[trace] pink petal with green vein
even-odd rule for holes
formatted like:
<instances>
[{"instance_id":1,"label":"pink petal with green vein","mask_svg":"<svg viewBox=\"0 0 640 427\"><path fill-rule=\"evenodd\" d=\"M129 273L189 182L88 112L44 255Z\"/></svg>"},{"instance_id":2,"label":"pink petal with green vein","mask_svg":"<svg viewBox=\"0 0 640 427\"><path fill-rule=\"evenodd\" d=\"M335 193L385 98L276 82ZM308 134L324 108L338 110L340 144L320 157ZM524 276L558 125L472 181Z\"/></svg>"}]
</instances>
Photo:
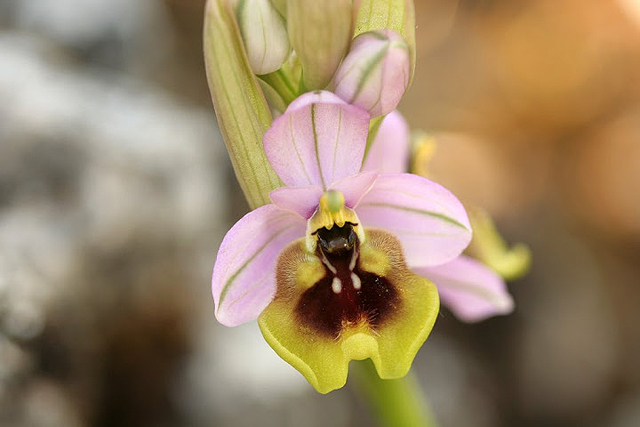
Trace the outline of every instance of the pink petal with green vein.
<instances>
[{"instance_id":1,"label":"pink petal with green vein","mask_svg":"<svg viewBox=\"0 0 640 427\"><path fill-rule=\"evenodd\" d=\"M287 186L301 186L318 185L326 190L333 183L349 176L357 174L361 167L368 130L369 116L365 111L347 104L330 94L322 92L314 92L302 96L291 104L282 116L276 119L264 135L263 140L266 155L279 176ZM314 102L320 98L328 99L328 102Z\"/></svg>"},{"instance_id":2,"label":"pink petal with green vein","mask_svg":"<svg viewBox=\"0 0 640 427\"><path fill-rule=\"evenodd\" d=\"M492 316L512 313L514 306L513 300L507 289L506 285L500 276L480 262L466 256L460 256L452 261L439 266L424 268L414 268L416 273L428 278L436 284L442 303L459 319L466 322L477 322Z\"/></svg>"},{"instance_id":3,"label":"pink petal with green vein","mask_svg":"<svg viewBox=\"0 0 640 427\"><path fill-rule=\"evenodd\" d=\"M363 171L378 171L381 173L402 173L407 171L409 166L409 156L410 140L409 127L403 116L396 109L386 116L382 122L372 143L363 165Z\"/></svg>"},{"instance_id":4,"label":"pink petal with green vein","mask_svg":"<svg viewBox=\"0 0 640 427\"><path fill-rule=\"evenodd\" d=\"M464 250L470 241L472 233L467 215L462 205L456 197L442 186L419 176L410 174L388 174L379 176L371 190L362 199L356 208L356 212L365 227L374 227L384 229L394 234L401 241L407 263L412 268L442 264L455 258Z\"/></svg>"},{"instance_id":5,"label":"pink petal with green vein","mask_svg":"<svg viewBox=\"0 0 640 427\"><path fill-rule=\"evenodd\" d=\"M219 248L212 275L212 290L215 306L215 314L219 322L228 326L234 326L255 319L269 303L275 293L275 267L278 256L282 249L294 240L305 235L306 221L294 213L280 209L273 205L265 205L247 214L236 223L225 236Z\"/></svg>"}]
</instances>

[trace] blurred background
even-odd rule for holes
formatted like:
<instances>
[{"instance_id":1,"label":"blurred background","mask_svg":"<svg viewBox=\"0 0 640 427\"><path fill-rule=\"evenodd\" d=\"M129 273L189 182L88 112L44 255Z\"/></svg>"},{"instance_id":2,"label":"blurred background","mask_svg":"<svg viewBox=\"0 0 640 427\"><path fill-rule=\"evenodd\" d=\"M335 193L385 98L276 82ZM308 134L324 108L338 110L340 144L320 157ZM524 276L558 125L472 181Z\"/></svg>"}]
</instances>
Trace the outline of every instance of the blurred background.
<instances>
[{"instance_id":1,"label":"blurred background","mask_svg":"<svg viewBox=\"0 0 640 427\"><path fill-rule=\"evenodd\" d=\"M323 426L354 427L375 425L365 405L349 387L322 397L265 345L255 323L232 329L215 324L209 274L223 233L247 210L234 178L216 124L204 73L201 40L204 0L3 0L0 4L0 426ZM473 325L462 324L444 309L431 336L413 364L443 427L580 426L633 427L640 425L640 0L417 0L418 67L416 77L401 107L412 126L434 133L440 141L432 165L433 175L467 203L487 208L510 243L527 242L534 252L531 274L509 286L517 301L514 314Z\"/></svg>"}]
</instances>

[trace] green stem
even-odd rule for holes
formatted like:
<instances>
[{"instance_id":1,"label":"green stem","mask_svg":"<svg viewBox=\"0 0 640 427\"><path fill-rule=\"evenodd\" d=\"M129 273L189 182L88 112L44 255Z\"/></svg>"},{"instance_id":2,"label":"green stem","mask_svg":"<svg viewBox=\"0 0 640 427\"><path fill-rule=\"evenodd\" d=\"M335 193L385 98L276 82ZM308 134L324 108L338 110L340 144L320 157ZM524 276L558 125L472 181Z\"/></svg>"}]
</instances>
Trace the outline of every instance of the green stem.
<instances>
[{"instance_id":1,"label":"green stem","mask_svg":"<svg viewBox=\"0 0 640 427\"><path fill-rule=\"evenodd\" d=\"M388 427L438 427L429 408L425 397L416 379L411 372L403 378L394 380L381 380L371 360L352 362L350 368L357 390L375 411L381 426Z\"/></svg>"},{"instance_id":2,"label":"green stem","mask_svg":"<svg viewBox=\"0 0 640 427\"><path fill-rule=\"evenodd\" d=\"M292 81L282 69L280 69L272 73L260 76L259 76L262 80L270 85L280 95L287 105L290 103L299 95Z\"/></svg>"}]
</instances>

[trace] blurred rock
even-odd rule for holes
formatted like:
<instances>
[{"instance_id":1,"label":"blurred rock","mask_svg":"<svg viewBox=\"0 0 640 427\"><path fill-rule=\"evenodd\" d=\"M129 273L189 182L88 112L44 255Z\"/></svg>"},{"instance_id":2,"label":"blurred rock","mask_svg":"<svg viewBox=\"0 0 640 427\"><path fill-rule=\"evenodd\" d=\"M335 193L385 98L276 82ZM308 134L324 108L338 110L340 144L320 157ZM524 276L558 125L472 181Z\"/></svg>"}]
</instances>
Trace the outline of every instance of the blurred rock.
<instances>
[{"instance_id":1,"label":"blurred rock","mask_svg":"<svg viewBox=\"0 0 640 427\"><path fill-rule=\"evenodd\" d=\"M172 38L167 11L162 2L156 1L143 1L111 0L107 2L100 0L9 0L13 3L13 13L15 25L21 30L47 38L68 49L72 49L92 62L111 68L117 68L131 71L160 64L170 53Z\"/></svg>"},{"instance_id":2,"label":"blurred rock","mask_svg":"<svg viewBox=\"0 0 640 427\"><path fill-rule=\"evenodd\" d=\"M0 148L0 249L2 265L0 296L0 338L24 343L28 352L9 352L11 345L5 345L3 355L15 354L16 363L2 362L10 379L26 366L19 359L33 357L37 363L29 365L34 375L41 373L66 380L66 387L24 377L21 381L2 382L3 391L16 408L28 408L21 414L14 411L0 412L0 420L19 422L22 416L29 425L80 425L119 405L99 394L100 389L106 390L128 370L118 367L106 378L98 374L125 356L118 355L118 346L132 351L136 376L144 378L145 371L169 382L180 374L176 362L183 357L188 335L183 327L172 332L163 325L177 315L181 323L189 320L186 307L198 301L211 307L210 298L198 300L189 288L206 280L185 276L185 271L201 267L205 257L205 278L209 273L216 238L224 228L227 161L215 127L213 113L179 104L157 88L118 74L92 71L51 62L49 43L36 38L2 34L0 38L0 62L12 64L0 70L0 118L3 143ZM113 419L122 421L136 412L144 421L172 387L162 382L156 394L138 393L146 402L131 400L131 406ZM131 345L151 333L159 336L137 350ZM164 344L172 350L162 359ZM144 314L155 306L153 318ZM113 269L118 258L124 263Z\"/></svg>"}]
</instances>

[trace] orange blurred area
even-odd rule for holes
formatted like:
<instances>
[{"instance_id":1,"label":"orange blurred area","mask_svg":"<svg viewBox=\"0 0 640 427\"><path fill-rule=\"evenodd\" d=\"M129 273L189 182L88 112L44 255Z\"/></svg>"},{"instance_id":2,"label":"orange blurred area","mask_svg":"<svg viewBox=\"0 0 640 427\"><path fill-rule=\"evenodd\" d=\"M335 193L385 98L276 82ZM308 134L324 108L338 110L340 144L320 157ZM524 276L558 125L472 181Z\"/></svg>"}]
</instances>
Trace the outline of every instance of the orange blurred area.
<instances>
[{"instance_id":1,"label":"orange blurred area","mask_svg":"<svg viewBox=\"0 0 640 427\"><path fill-rule=\"evenodd\" d=\"M471 203L484 205L498 216L518 215L533 204L552 202L581 224L623 236L628 233L637 233L640 197L634 187L639 180L638 129L640 125L637 114L640 103L640 26L637 15L632 14L633 1L540 1L523 2L458 2L455 23L450 20L451 11L440 12L455 2L441 1L417 1L418 37L428 41L419 43L417 77L402 106L412 124L443 138L433 165L434 175ZM449 27L434 35L430 21L450 22Z\"/></svg>"},{"instance_id":2,"label":"orange blurred area","mask_svg":"<svg viewBox=\"0 0 640 427\"><path fill-rule=\"evenodd\" d=\"M500 348L486 349L488 356L504 350L512 356L497 363L506 363L512 394L509 400L518 414L499 425L601 425L632 426L640 422L637 361L639 354L638 302L640 298L640 24L640 2L632 0L568 1L459 1L452 21L451 1L417 1L418 66L415 80L401 107L412 125L433 135L439 144L428 166L432 177L452 189L466 203L488 209L511 238L529 243L533 250L533 268L528 277L512 286L518 302L518 339L492 342ZM449 23L448 27L434 31L433 21Z\"/></svg>"},{"instance_id":3,"label":"orange blurred area","mask_svg":"<svg viewBox=\"0 0 640 427\"><path fill-rule=\"evenodd\" d=\"M215 323L209 282L216 251L225 231L248 210L233 175L216 123L204 72L201 41L204 0L157 0L137 3L126 0L11 0L0 3L0 385L0 425L38 427L61 426L320 426L355 427L376 425L369 409L350 387L321 397L265 344L255 323L231 329ZM431 177L452 190L466 205L488 209L509 243L524 242L531 247L533 259L530 274L509 285L516 303L515 313L476 324L462 324L444 309L413 367L442 427L591 427L635 427L640 425L640 39L640 0L416 0L417 70L400 108L412 127L436 137L437 148L427 167Z\"/></svg>"}]
</instances>

